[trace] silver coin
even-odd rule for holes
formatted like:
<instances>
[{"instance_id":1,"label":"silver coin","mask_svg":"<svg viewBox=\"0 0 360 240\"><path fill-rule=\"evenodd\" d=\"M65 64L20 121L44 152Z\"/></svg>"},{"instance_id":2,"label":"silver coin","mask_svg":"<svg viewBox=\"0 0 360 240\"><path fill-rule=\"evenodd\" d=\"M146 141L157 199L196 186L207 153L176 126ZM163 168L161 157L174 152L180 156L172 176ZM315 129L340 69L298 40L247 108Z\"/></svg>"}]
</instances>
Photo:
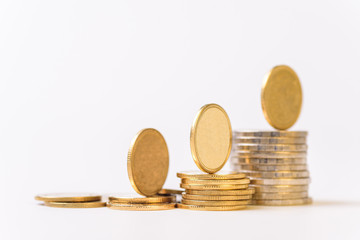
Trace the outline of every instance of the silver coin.
<instances>
[{"instance_id":1,"label":"silver coin","mask_svg":"<svg viewBox=\"0 0 360 240\"><path fill-rule=\"evenodd\" d=\"M305 185L311 183L310 178L293 178L271 179L267 179L253 178L255 179L251 179L250 182L252 184L259 185Z\"/></svg>"},{"instance_id":2,"label":"silver coin","mask_svg":"<svg viewBox=\"0 0 360 240\"><path fill-rule=\"evenodd\" d=\"M309 172L307 171L264 171L241 171L244 173L248 176L254 178L305 178L309 177Z\"/></svg>"},{"instance_id":3,"label":"silver coin","mask_svg":"<svg viewBox=\"0 0 360 240\"><path fill-rule=\"evenodd\" d=\"M280 137L276 138L266 137L234 137L234 144L240 143L255 144L306 144L306 138L304 137L297 137L299 138L291 137Z\"/></svg>"},{"instance_id":4,"label":"silver coin","mask_svg":"<svg viewBox=\"0 0 360 240\"><path fill-rule=\"evenodd\" d=\"M250 185L251 188L255 189L255 192L258 193L285 193L300 192L304 192L308 191L309 187L308 185Z\"/></svg>"},{"instance_id":5,"label":"silver coin","mask_svg":"<svg viewBox=\"0 0 360 240\"><path fill-rule=\"evenodd\" d=\"M305 137L309 134L308 133L307 131L258 131L245 130L241 131L234 131L233 133L235 137L241 136L240 137L244 136L253 137Z\"/></svg>"},{"instance_id":6,"label":"silver coin","mask_svg":"<svg viewBox=\"0 0 360 240\"><path fill-rule=\"evenodd\" d=\"M236 144L233 146L233 150L236 151L251 151L270 152L274 152L278 151L285 152L303 152L307 151L307 145L305 144L291 144L293 145L287 144L289 145L283 144L246 144L240 143L242 144Z\"/></svg>"},{"instance_id":7,"label":"silver coin","mask_svg":"<svg viewBox=\"0 0 360 240\"><path fill-rule=\"evenodd\" d=\"M306 158L307 154L306 152L279 152L281 151L273 152L269 152L251 151L247 151L233 150L232 155L233 157L248 158L294 158Z\"/></svg>"},{"instance_id":8,"label":"silver coin","mask_svg":"<svg viewBox=\"0 0 360 240\"><path fill-rule=\"evenodd\" d=\"M267 164L271 165L286 164L306 164L307 160L306 158L247 158L231 157L231 162L235 163L236 164Z\"/></svg>"},{"instance_id":9,"label":"silver coin","mask_svg":"<svg viewBox=\"0 0 360 240\"><path fill-rule=\"evenodd\" d=\"M257 193L253 195L253 199L258 200L281 200L294 199L298 199L307 198L308 196L308 192L295 192L293 193Z\"/></svg>"},{"instance_id":10,"label":"silver coin","mask_svg":"<svg viewBox=\"0 0 360 240\"><path fill-rule=\"evenodd\" d=\"M303 198L301 199L280 200L252 200L251 203L253 205L259 205L276 206L282 206L301 205L310 204L312 203L312 199L310 198Z\"/></svg>"},{"instance_id":11,"label":"silver coin","mask_svg":"<svg viewBox=\"0 0 360 240\"><path fill-rule=\"evenodd\" d=\"M264 164L266 165L254 164L239 164L231 163L232 170L236 170L238 171L242 170L257 171L300 171L307 170L307 166L306 164L302 164L290 165L291 164L283 165L270 165Z\"/></svg>"}]
</instances>

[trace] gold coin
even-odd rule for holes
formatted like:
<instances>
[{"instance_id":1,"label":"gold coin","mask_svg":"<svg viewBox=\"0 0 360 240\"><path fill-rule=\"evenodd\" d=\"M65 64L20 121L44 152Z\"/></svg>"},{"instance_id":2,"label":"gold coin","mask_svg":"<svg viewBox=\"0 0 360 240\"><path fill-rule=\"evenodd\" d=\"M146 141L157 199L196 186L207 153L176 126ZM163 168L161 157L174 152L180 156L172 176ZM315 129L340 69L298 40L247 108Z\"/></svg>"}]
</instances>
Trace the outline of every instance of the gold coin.
<instances>
[{"instance_id":1,"label":"gold coin","mask_svg":"<svg viewBox=\"0 0 360 240\"><path fill-rule=\"evenodd\" d=\"M307 151L307 145L305 144L256 144L236 144L234 148L235 151L239 150L242 151L257 151L272 152L276 151L289 152L302 152Z\"/></svg>"},{"instance_id":2,"label":"gold coin","mask_svg":"<svg viewBox=\"0 0 360 240\"><path fill-rule=\"evenodd\" d=\"M293 193L257 193L253 195L253 199L260 200L281 200L294 199L298 199L307 198L308 196L308 192L295 192Z\"/></svg>"},{"instance_id":3,"label":"gold coin","mask_svg":"<svg viewBox=\"0 0 360 240\"><path fill-rule=\"evenodd\" d=\"M247 188L249 189L237 190L199 190L187 189L185 190L186 194L194 195L213 196L233 196L246 195L250 195L255 193L255 189L253 188Z\"/></svg>"},{"instance_id":4,"label":"gold coin","mask_svg":"<svg viewBox=\"0 0 360 240\"><path fill-rule=\"evenodd\" d=\"M208 173L214 173L218 171L223 167L230 155L232 143L232 132L230 120L227 114L223 108L216 104L209 104L202 107L196 116L191 129L190 140L191 150L192 156L196 164L199 168L201 170Z\"/></svg>"},{"instance_id":5,"label":"gold coin","mask_svg":"<svg viewBox=\"0 0 360 240\"><path fill-rule=\"evenodd\" d=\"M232 206L247 205L251 202L246 200L230 201L214 201L216 200L210 201L191 200L189 199L182 199L182 204L190 205L203 206Z\"/></svg>"},{"instance_id":6,"label":"gold coin","mask_svg":"<svg viewBox=\"0 0 360 240\"><path fill-rule=\"evenodd\" d=\"M308 185L251 185L252 188L254 188L256 193L285 193L300 192L304 192L308 191Z\"/></svg>"},{"instance_id":7,"label":"gold coin","mask_svg":"<svg viewBox=\"0 0 360 240\"><path fill-rule=\"evenodd\" d=\"M229 185L231 184L223 185L204 185L186 184L182 184L184 183L180 184L180 187L185 189L204 190L235 190L246 189L248 188L248 184L235 184Z\"/></svg>"},{"instance_id":8,"label":"gold coin","mask_svg":"<svg viewBox=\"0 0 360 240\"><path fill-rule=\"evenodd\" d=\"M248 176L254 178L304 178L309 177L309 172L307 171L242 171Z\"/></svg>"},{"instance_id":9,"label":"gold coin","mask_svg":"<svg viewBox=\"0 0 360 240\"><path fill-rule=\"evenodd\" d=\"M296 138L301 137L306 138L308 134L308 132L306 131L255 131L243 130L241 131L234 131L234 135L236 138L239 137L262 137L273 138L284 137L288 138L292 137Z\"/></svg>"},{"instance_id":10,"label":"gold coin","mask_svg":"<svg viewBox=\"0 0 360 240\"><path fill-rule=\"evenodd\" d=\"M306 164L307 160L306 158L246 158L232 157L231 160L232 163L239 164L267 164L271 165L286 164Z\"/></svg>"},{"instance_id":11,"label":"gold coin","mask_svg":"<svg viewBox=\"0 0 360 240\"><path fill-rule=\"evenodd\" d=\"M236 143L258 144L306 144L306 138L304 137L277 137L273 138L269 137L238 137L240 138L235 138L234 141Z\"/></svg>"},{"instance_id":12,"label":"gold coin","mask_svg":"<svg viewBox=\"0 0 360 240\"><path fill-rule=\"evenodd\" d=\"M273 127L280 130L285 130L293 126L300 114L302 103L302 93L301 84L297 75L289 66L281 65L273 68L265 77L262 88L261 95L261 102L264 115L269 124Z\"/></svg>"},{"instance_id":13,"label":"gold coin","mask_svg":"<svg viewBox=\"0 0 360 240\"><path fill-rule=\"evenodd\" d=\"M112 203L108 203L108 207L111 209L117 210L121 210L140 211L148 211L167 210L174 209L176 205L175 203L171 203L155 204L128 204Z\"/></svg>"},{"instance_id":14,"label":"gold coin","mask_svg":"<svg viewBox=\"0 0 360 240\"><path fill-rule=\"evenodd\" d=\"M183 190L171 189L161 189L158 193L158 195L180 195L184 192Z\"/></svg>"},{"instance_id":15,"label":"gold coin","mask_svg":"<svg viewBox=\"0 0 360 240\"><path fill-rule=\"evenodd\" d=\"M229 211L242 210L246 208L246 205L230 206L202 206L181 204L177 204L177 207L181 209L195 210L210 211Z\"/></svg>"},{"instance_id":16,"label":"gold coin","mask_svg":"<svg viewBox=\"0 0 360 240\"><path fill-rule=\"evenodd\" d=\"M218 180L225 179L240 179L245 178L245 174L239 172L233 171L220 171L215 174L209 174L201 172L193 171L189 171L185 172L178 172L177 175L180 178L199 179L220 179Z\"/></svg>"},{"instance_id":17,"label":"gold coin","mask_svg":"<svg viewBox=\"0 0 360 240\"><path fill-rule=\"evenodd\" d=\"M252 195L242 195L226 196L206 195L196 195L188 194L184 194L182 195L183 199L195 200L206 201L227 201L248 200L252 198Z\"/></svg>"},{"instance_id":18,"label":"gold coin","mask_svg":"<svg viewBox=\"0 0 360 240\"><path fill-rule=\"evenodd\" d=\"M157 194L162 188L167 176L169 165L169 154L166 142L161 133L154 129L142 129L134 138L128 153L128 160L127 164L129 177L131 184L137 193L146 196L151 196Z\"/></svg>"},{"instance_id":19,"label":"gold coin","mask_svg":"<svg viewBox=\"0 0 360 240\"><path fill-rule=\"evenodd\" d=\"M49 193L47 194L40 194L36 196L35 197L36 200L47 202L85 202L100 201L101 199L101 195L89 193Z\"/></svg>"},{"instance_id":20,"label":"gold coin","mask_svg":"<svg viewBox=\"0 0 360 240\"><path fill-rule=\"evenodd\" d=\"M220 180L197 180L185 178L180 181L185 184L205 185L224 185L243 184L249 184L250 182L250 180L248 178L240 179Z\"/></svg>"},{"instance_id":21,"label":"gold coin","mask_svg":"<svg viewBox=\"0 0 360 240\"><path fill-rule=\"evenodd\" d=\"M255 205L259 205L276 206L282 206L301 205L310 204L312 203L312 199L310 198L304 198L302 199L298 199L280 200L253 200L252 199L251 204Z\"/></svg>"},{"instance_id":22,"label":"gold coin","mask_svg":"<svg viewBox=\"0 0 360 240\"><path fill-rule=\"evenodd\" d=\"M116 194L114 195L110 195L109 197L109 201L113 203L132 204L141 204L160 203L167 203L176 202L176 197L174 196L155 196L147 197L135 194Z\"/></svg>"},{"instance_id":23,"label":"gold coin","mask_svg":"<svg viewBox=\"0 0 360 240\"><path fill-rule=\"evenodd\" d=\"M310 178L286 178L288 179L282 178L284 179L251 179L251 184L255 184L256 185L260 184L265 185L305 185L310 183Z\"/></svg>"},{"instance_id":24,"label":"gold coin","mask_svg":"<svg viewBox=\"0 0 360 240\"><path fill-rule=\"evenodd\" d=\"M44 205L51 207L66 208L92 208L105 207L107 203L99 201L89 202L52 202L46 201L45 200Z\"/></svg>"},{"instance_id":25,"label":"gold coin","mask_svg":"<svg viewBox=\"0 0 360 240\"><path fill-rule=\"evenodd\" d=\"M307 154L306 152L282 152L278 151L268 152L261 151L263 152L257 151L246 151L234 150L234 152L233 157L248 158L293 158L306 158Z\"/></svg>"},{"instance_id":26,"label":"gold coin","mask_svg":"<svg viewBox=\"0 0 360 240\"><path fill-rule=\"evenodd\" d=\"M307 170L307 166L306 164L286 165L269 165L249 164L236 164L232 163L232 165L234 168L235 169L247 170L254 171L300 171Z\"/></svg>"}]
</instances>

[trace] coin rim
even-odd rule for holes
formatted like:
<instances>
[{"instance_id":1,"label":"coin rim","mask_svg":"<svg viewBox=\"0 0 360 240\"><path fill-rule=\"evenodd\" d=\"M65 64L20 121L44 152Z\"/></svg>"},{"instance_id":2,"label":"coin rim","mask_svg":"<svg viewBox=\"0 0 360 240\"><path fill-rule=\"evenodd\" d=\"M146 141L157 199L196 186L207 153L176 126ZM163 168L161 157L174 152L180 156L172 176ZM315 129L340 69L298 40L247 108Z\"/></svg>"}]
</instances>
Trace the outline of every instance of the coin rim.
<instances>
[{"instance_id":1,"label":"coin rim","mask_svg":"<svg viewBox=\"0 0 360 240\"><path fill-rule=\"evenodd\" d=\"M170 195L166 196L162 195L164 196L151 196L142 198L140 197L125 197L127 196L122 197L110 196L108 198L110 203L133 204L140 204L159 203L167 203L176 202L176 196Z\"/></svg>"},{"instance_id":2,"label":"coin rim","mask_svg":"<svg viewBox=\"0 0 360 240\"><path fill-rule=\"evenodd\" d=\"M87 202L53 202L48 201L44 202L44 205L49 207L66 208L95 208L104 207L106 206L106 202L99 201Z\"/></svg>"},{"instance_id":3,"label":"coin rim","mask_svg":"<svg viewBox=\"0 0 360 240\"><path fill-rule=\"evenodd\" d=\"M225 180L238 179L242 179L246 177L246 175L240 172L236 171L225 171L228 173L221 174L221 172L210 174L201 172L200 171L198 175L194 174L194 171L183 171L181 172L177 172L177 177L183 179L192 179L215 180Z\"/></svg>"},{"instance_id":4,"label":"coin rim","mask_svg":"<svg viewBox=\"0 0 360 240\"><path fill-rule=\"evenodd\" d=\"M245 209L248 205L229 206L204 206L188 205L180 203L178 203L176 208L190 210L209 211L234 211L241 210Z\"/></svg>"},{"instance_id":5,"label":"coin rim","mask_svg":"<svg viewBox=\"0 0 360 240\"><path fill-rule=\"evenodd\" d=\"M40 196L43 195L47 195L45 194L39 194L35 196L35 200L46 202L90 202L101 201L102 196L100 195L94 194L91 196L83 196L65 197L52 197ZM48 193L51 194L55 194L53 195L60 194L64 194L62 193ZM89 194L91 195L93 193L79 193L82 194ZM68 193L71 194L73 193Z\"/></svg>"},{"instance_id":6,"label":"coin rim","mask_svg":"<svg viewBox=\"0 0 360 240\"><path fill-rule=\"evenodd\" d=\"M152 204L129 204L111 203L110 201L107 205L108 208L114 210L118 210L137 211L151 211L164 210L168 210L175 209L176 207L176 203L172 203Z\"/></svg>"}]
</instances>

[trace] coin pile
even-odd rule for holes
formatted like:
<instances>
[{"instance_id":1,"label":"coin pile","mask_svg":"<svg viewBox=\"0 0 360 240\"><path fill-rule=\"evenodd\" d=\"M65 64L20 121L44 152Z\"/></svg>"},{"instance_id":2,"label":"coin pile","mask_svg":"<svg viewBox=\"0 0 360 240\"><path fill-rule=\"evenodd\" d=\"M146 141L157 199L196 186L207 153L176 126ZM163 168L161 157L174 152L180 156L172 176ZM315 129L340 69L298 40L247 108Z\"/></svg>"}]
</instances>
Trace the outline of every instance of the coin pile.
<instances>
[{"instance_id":1,"label":"coin pile","mask_svg":"<svg viewBox=\"0 0 360 240\"><path fill-rule=\"evenodd\" d=\"M308 186L310 182L309 173L307 166L307 147L306 142L307 132L303 131L234 131L234 138L233 151L231 157L231 164L232 170L241 172L247 175L250 179L250 187L255 188L255 193L253 197L252 204L263 205L298 205L311 203L311 198L308 197Z\"/></svg>"},{"instance_id":2,"label":"coin pile","mask_svg":"<svg viewBox=\"0 0 360 240\"><path fill-rule=\"evenodd\" d=\"M45 206L53 207L66 208L91 208L104 207L106 206L106 202L100 201L102 200L102 196L100 195L88 193L53 193L51 194L40 194L36 196L35 195L35 200L42 201L43 201Z\"/></svg>"},{"instance_id":3,"label":"coin pile","mask_svg":"<svg viewBox=\"0 0 360 240\"><path fill-rule=\"evenodd\" d=\"M176 196L168 195L170 196L162 196L158 195L152 196L143 196L136 194L113 194L109 196L109 201L107 205L110 209L123 210L135 210L140 211L165 210L174 209L176 202Z\"/></svg>"}]
</instances>

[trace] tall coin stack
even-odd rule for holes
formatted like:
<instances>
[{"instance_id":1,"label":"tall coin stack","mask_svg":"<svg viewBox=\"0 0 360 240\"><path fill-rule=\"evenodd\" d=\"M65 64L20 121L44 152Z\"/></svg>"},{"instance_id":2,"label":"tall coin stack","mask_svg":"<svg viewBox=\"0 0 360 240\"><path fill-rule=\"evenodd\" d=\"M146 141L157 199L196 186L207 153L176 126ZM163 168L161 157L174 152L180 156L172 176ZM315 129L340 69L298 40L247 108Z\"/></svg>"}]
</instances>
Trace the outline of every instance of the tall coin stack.
<instances>
[{"instance_id":1,"label":"tall coin stack","mask_svg":"<svg viewBox=\"0 0 360 240\"><path fill-rule=\"evenodd\" d=\"M250 181L243 173L233 172L219 172L226 162L230 155L232 143L232 133L230 121L224 109L215 104L209 104L202 107L198 113L191 128L190 143L193 160L201 171L183 172L176 173L181 180L180 187L185 189L185 193L183 193L181 203L177 204L178 208L197 210L222 211L239 210L244 209L250 202L254 190L248 188Z\"/></svg>"}]
</instances>

